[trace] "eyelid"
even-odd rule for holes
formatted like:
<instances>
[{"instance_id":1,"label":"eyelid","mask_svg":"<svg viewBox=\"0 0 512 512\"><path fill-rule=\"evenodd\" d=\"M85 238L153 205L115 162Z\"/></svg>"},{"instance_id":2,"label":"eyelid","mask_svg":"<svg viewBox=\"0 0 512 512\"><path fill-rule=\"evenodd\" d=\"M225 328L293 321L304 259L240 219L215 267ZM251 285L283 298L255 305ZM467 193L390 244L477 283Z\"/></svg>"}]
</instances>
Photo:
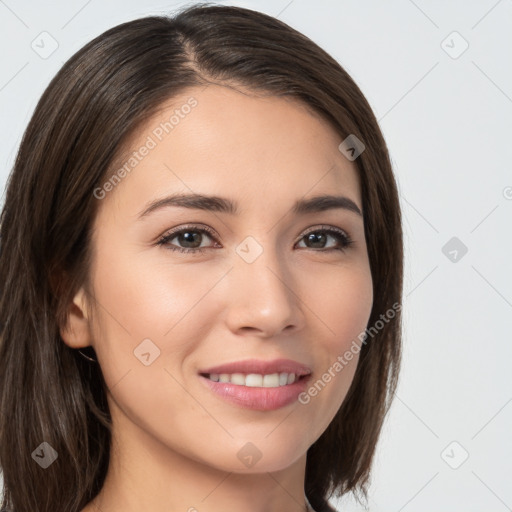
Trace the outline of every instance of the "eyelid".
<instances>
[{"instance_id":1,"label":"eyelid","mask_svg":"<svg viewBox=\"0 0 512 512\"><path fill-rule=\"evenodd\" d=\"M308 234L312 232L321 231L335 231L340 233L344 235L347 239L351 239L351 238L347 231L341 228L335 226L329 225L315 225L308 228L307 228L305 232L304 232L299 240L301 239Z\"/></svg>"},{"instance_id":2,"label":"eyelid","mask_svg":"<svg viewBox=\"0 0 512 512\"><path fill-rule=\"evenodd\" d=\"M344 229L337 227L337 226L321 224L322 225L314 225L304 231L296 243L298 243L305 238L308 234L312 233L319 232L331 233L336 234L342 238L343 242L343 246L339 248L322 249L313 252L328 252L332 250L339 250L344 252L352 246L354 245L354 240L350 234Z\"/></svg>"},{"instance_id":3,"label":"eyelid","mask_svg":"<svg viewBox=\"0 0 512 512\"><path fill-rule=\"evenodd\" d=\"M159 245L163 245L177 235L187 230L200 232L204 230L217 244L219 236L213 229L206 225L201 223L197 224L184 224L165 232L165 233L158 237L156 244ZM343 251L355 242L346 230L335 226L322 224L307 227L296 241L294 245L300 242L307 235L318 231L322 232L332 232L337 233L344 238L344 247L337 250ZM183 252L193 253L198 252L203 252L210 247L206 248L183 248ZM315 251L316 252L326 252L337 249L331 249L327 249ZM180 248L176 248L176 250L180 250Z\"/></svg>"},{"instance_id":4,"label":"eyelid","mask_svg":"<svg viewBox=\"0 0 512 512\"><path fill-rule=\"evenodd\" d=\"M188 229L192 231L193 230L201 231L204 230L210 235L215 238L219 238L219 235L213 229L206 225L202 224L184 224L165 232L160 236L158 238L159 240L168 237L172 235L177 234Z\"/></svg>"}]
</instances>

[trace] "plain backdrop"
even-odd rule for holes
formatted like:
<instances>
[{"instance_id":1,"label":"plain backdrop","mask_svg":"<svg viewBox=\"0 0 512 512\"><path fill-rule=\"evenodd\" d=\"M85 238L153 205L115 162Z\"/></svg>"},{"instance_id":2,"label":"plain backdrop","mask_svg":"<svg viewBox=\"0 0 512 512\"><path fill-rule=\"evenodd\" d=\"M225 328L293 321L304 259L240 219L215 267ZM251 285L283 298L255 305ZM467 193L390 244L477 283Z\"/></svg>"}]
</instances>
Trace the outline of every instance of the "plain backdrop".
<instances>
[{"instance_id":1,"label":"plain backdrop","mask_svg":"<svg viewBox=\"0 0 512 512\"><path fill-rule=\"evenodd\" d=\"M401 194L406 248L404 299L404 357L400 385L378 446L368 506L372 512L429 512L433 510L501 512L512 509L512 380L510 366L512 359L512 175L511 168L512 154L512 0L428 1L423 0L357 1L256 0L217 2L251 8L277 17L313 39L342 64L359 85L375 112L388 143ZM63 62L94 37L117 24L149 14L170 13L185 2L122 0L1 1L0 6L0 188L3 192L20 140L40 95ZM363 509L348 497L335 505L341 510L351 512Z\"/></svg>"}]
</instances>

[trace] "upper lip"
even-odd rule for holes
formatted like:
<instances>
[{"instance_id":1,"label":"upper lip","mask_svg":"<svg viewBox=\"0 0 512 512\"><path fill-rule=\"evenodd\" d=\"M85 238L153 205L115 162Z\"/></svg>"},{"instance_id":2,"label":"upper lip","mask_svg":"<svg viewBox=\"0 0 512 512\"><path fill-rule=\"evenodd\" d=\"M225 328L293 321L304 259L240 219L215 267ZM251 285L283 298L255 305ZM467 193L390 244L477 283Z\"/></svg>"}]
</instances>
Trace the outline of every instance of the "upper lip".
<instances>
[{"instance_id":1,"label":"upper lip","mask_svg":"<svg viewBox=\"0 0 512 512\"><path fill-rule=\"evenodd\" d=\"M251 374L293 373L297 376L308 375L312 372L309 367L298 362L288 359L277 359L270 361L251 359L239 361L224 364L200 370L199 373L204 374L232 374L236 373Z\"/></svg>"}]
</instances>

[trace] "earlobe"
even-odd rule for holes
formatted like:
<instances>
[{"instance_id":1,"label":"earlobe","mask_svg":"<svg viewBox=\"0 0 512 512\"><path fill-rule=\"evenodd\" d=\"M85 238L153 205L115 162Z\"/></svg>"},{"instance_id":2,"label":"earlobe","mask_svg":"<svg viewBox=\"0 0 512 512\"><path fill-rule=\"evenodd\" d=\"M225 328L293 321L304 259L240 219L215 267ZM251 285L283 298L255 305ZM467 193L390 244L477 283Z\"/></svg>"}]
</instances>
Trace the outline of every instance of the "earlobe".
<instances>
[{"instance_id":1,"label":"earlobe","mask_svg":"<svg viewBox=\"0 0 512 512\"><path fill-rule=\"evenodd\" d=\"M82 348L91 345L90 322L87 313L87 307L85 291L82 287L74 297L72 302L68 308L66 321L65 325L60 327L60 335L65 343L72 348Z\"/></svg>"}]
</instances>

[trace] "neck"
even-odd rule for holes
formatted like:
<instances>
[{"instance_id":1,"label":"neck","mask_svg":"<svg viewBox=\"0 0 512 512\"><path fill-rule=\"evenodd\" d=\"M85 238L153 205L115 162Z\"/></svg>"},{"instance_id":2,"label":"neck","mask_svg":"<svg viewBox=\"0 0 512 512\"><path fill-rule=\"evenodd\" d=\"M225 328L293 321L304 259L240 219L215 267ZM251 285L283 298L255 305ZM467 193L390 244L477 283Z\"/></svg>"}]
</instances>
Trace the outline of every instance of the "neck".
<instances>
[{"instance_id":1,"label":"neck","mask_svg":"<svg viewBox=\"0 0 512 512\"><path fill-rule=\"evenodd\" d=\"M109 469L102 491L84 512L139 512L146 509L155 512L168 512L172 510L191 512L224 512L228 510L243 510L247 512L301 512L310 511L304 491L306 453L287 468L277 471L268 471L239 473L232 471L224 471L190 457L161 443L145 431L130 422L125 422L122 429L113 427Z\"/></svg>"}]
</instances>

